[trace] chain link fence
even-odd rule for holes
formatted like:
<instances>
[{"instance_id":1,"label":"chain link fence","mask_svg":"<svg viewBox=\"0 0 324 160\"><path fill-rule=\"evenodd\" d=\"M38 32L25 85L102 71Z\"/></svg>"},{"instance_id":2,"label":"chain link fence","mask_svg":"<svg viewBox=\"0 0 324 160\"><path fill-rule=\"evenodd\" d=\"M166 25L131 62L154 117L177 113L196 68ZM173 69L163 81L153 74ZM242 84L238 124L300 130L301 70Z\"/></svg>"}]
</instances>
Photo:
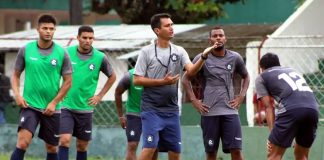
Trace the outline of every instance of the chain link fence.
<instances>
[{"instance_id":1,"label":"chain link fence","mask_svg":"<svg viewBox=\"0 0 324 160\"><path fill-rule=\"evenodd\" d=\"M132 49L125 50L111 51L105 51L105 53L108 57L109 61L113 68L113 69L117 76L117 78L114 84L110 90L106 95L104 100L94 108L94 116L93 120L95 125L97 125L109 127L114 127L119 126L119 118L117 114L114 96L116 86L117 86L121 78L126 74L128 70L134 67L137 59L136 52L138 53L139 48L136 48ZM124 104L127 98L127 91L122 95L123 100ZM99 83L97 91L101 89L102 85L101 87ZM132 54L135 52L135 55ZM146 42L145 44L142 45L146 45ZM101 78L104 79L106 78ZM105 83L100 83L103 84ZM122 106L125 107L124 105Z\"/></svg>"},{"instance_id":2,"label":"chain link fence","mask_svg":"<svg viewBox=\"0 0 324 160\"><path fill-rule=\"evenodd\" d=\"M324 37L318 36L297 36L293 37L269 37L261 48L262 37L228 37L227 48L239 52L247 61L247 67L251 77L249 92L253 91L255 77L258 75L258 52L260 56L268 52L277 53L283 66L293 67L302 74L309 85L310 85L314 92L320 105L320 125L324 127ZM119 81L128 70L134 66L136 61L139 50L142 46L152 43L152 40L147 40L147 42L137 47L121 50L105 51L105 54L108 55L110 62L117 75L117 79L115 83L108 93L105 96L102 102L95 107L94 114L94 124L97 125L111 127L115 127L119 126L119 121L114 100L114 91ZM200 38L184 37L174 39L173 43L184 47L189 54L191 59L200 52L204 50L208 45L207 34L205 39ZM17 123L19 108L14 105L10 104L5 109L5 116L8 123ZM246 101L246 112L244 109L242 116L246 116L248 119L253 117L253 111L248 108L253 108L252 101L252 97L248 93ZM240 89L240 78L235 76L235 88L237 93ZM98 85L98 90L101 90L105 81L105 76L101 75L99 84ZM182 116L184 118L193 119L196 115L184 113ZM182 91L182 102L187 103L186 95ZM126 91L123 95L124 102L127 98Z\"/></svg>"},{"instance_id":3,"label":"chain link fence","mask_svg":"<svg viewBox=\"0 0 324 160\"><path fill-rule=\"evenodd\" d=\"M320 114L319 125L324 127L324 37L320 36L288 36L284 37L268 37L264 42L263 46L260 47L262 44L258 42L253 42L249 43L247 51L252 50L251 52L254 52L252 56L247 56L247 58L252 57L251 63L247 65L249 69L253 72L250 80L254 80L258 69L257 65L260 57L268 52L276 53L279 57L282 66L291 67L297 70L304 78L308 84L312 89L315 95L320 106Z\"/></svg>"},{"instance_id":4,"label":"chain link fence","mask_svg":"<svg viewBox=\"0 0 324 160\"><path fill-rule=\"evenodd\" d=\"M107 100L95 107L94 116L94 122L96 125L100 125L112 127L119 125L119 121L114 100L114 90L120 79L127 71L129 69L134 67L137 59L137 54L139 54L141 47L149 44L155 42L152 40L147 40L147 42L136 48L114 51L107 51L105 52L109 57L114 70L117 74L117 79L112 89L108 93ZM208 34L205 39L200 38L194 39L187 36L173 39L173 43L181 46L185 48L189 55L192 60L196 55L204 50L208 45ZM263 37L229 37L228 39L227 48L239 52L244 58L245 56L246 45L249 41L256 40L261 40ZM192 125L192 122L183 122L192 120L194 118L186 118L195 116L199 122L199 115L193 115L192 112L186 112L185 110L183 115L182 113L183 124L187 124ZM189 103L189 102L183 90L181 90L182 96L182 104ZM240 80L237 76L235 83L235 88L237 92L239 92ZM127 94L126 91L123 95L123 100L127 100ZM186 105L183 109L189 109ZM194 109L189 106L190 109ZM98 88L100 89L100 84Z\"/></svg>"},{"instance_id":5,"label":"chain link fence","mask_svg":"<svg viewBox=\"0 0 324 160\"><path fill-rule=\"evenodd\" d=\"M94 112L93 120L94 124L107 127L119 127L119 119L116 110L114 99L114 91L119 81L128 70L129 69L134 67L137 59L137 55L142 47L151 43L153 43L153 40L145 39L145 42L138 46L131 48L120 49L105 51L104 52L108 57L109 61L117 75L117 79L112 87L104 97L102 102L95 107ZM208 32L204 35L199 35L199 37L192 37L189 35L185 35L179 38L174 37L173 43L181 46L185 48L189 55L192 60L197 54L201 52L209 45L208 40ZM228 37L227 48L238 52L244 57L245 53L246 43L253 40L260 40L260 37ZM8 123L17 123L19 115L19 107L14 105L10 105L5 109L6 118ZM187 106L182 108L194 110L183 114L182 113L182 117L186 122L183 121L181 122L187 125L195 125L199 123L192 124L194 123L188 121L193 121L193 119L198 119L195 121L199 121L199 115L195 114L195 110L191 106ZM97 92L101 90L106 79L104 75L101 73L99 80ZM184 93L182 96L182 102L189 104ZM127 91L123 95L124 102L127 98ZM239 86L239 81L237 81L237 85L235 86ZM234 87L238 90L239 90L239 87Z\"/></svg>"}]
</instances>

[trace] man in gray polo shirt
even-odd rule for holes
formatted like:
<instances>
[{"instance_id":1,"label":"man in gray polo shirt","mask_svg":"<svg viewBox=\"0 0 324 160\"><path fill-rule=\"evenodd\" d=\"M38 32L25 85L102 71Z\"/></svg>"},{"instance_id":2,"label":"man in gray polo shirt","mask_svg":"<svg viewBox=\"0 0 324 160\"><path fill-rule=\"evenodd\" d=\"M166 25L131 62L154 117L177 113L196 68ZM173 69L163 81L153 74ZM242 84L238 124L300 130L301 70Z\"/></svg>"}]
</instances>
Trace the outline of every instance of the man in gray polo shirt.
<instances>
[{"instance_id":1,"label":"man in gray polo shirt","mask_svg":"<svg viewBox=\"0 0 324 160\"><path fill-rule=\"evenodd\" d=\"M237 160L243 159L243 156L241 152L242 141L240 121L238 114L239 105L243 102L249 83L249 76L242 57L237 53L233 51L225 49L226 37L223 29L219 27L215 27L210 32L210 36L209 38L210 44L217 45L218 47L212 50L205 63L199 72L199 75L202 80L201 82L203 95L197 99L190 85L190 80L193 76L185 73L183 79L183 85L193 105L201 115L201 126L203 134L203 138L207 160L216 160L219 141L221 139L224 153L231 153L232 159ZM234 96L233 78L236 73L242 77L242 84L240 93L238 96ZM197 62L201 55L199 54L194 58L193 62Z\"/></svg>"},{"instance_id":2,"label":"man in gray polo shirt","mask_svg":"<svg viewBox=\"0 0 324 160\"><path fill-rule=\"evenodd\" d=\"M152 29L157 36L156 43L143 47L136 63L134 77L134 84L145 87L142 94L141 109L143 148L138 160L157 159L157 151L161 151L168 152L169 160L180 160L181 144L181 139L179 113L178 100L177 96L179 75L183 68L191 75L196 74L203 64L210 50L215 47L214 45L206 49L206 50L193 66L186 51L182 47L175 45L169 42L174 37L173 24L169 14L162 13L154 15L151 19L151 25Z\"/></svg>"}]
</instances>

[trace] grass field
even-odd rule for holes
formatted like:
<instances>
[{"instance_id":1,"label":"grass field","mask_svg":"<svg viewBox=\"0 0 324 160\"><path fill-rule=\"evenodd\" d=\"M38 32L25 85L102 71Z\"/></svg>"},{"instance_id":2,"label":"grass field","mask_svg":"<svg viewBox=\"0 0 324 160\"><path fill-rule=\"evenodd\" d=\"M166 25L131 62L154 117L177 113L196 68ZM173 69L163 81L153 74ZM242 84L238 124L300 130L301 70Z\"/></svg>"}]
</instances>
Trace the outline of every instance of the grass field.
<instances>
[{"instance_id":1,"label":"grass field","mask_svg":"<svg viewBox=\"0 0 324 160\"><path fill-rule=\"evenodd\" d=\"M88 160L118 160L120 159L116 159L108 158L108 159L104 157L99 157L100 156L96 157L88 157ZM10 154L2 153L0 151L0 160L9 160L10 158ZM26 160L44 160L44 158L42 157L29 157L27 156L23 159ZM71 157L70 159L72 159Z\"/></svg>"}]
</instances>

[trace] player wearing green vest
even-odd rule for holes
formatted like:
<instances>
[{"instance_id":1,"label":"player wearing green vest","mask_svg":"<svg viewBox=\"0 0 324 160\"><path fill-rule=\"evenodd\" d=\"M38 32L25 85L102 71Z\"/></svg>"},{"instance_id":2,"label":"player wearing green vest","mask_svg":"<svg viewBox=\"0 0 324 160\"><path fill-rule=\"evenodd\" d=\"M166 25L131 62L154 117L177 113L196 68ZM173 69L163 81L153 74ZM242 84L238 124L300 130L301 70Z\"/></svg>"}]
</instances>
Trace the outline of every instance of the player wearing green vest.
<instances>
[{"instance_id":1,"label":"player wearing green vest","mask_svg":"<svg viewBox=\"0 0 324 160\"><path fill-rule=\"evenodd\" d=\"M19 50L15 64L15 68L12 78L12 88L15 95L17 105L21 107L16 148L11 156L11 160L24 160L24 154L31 142L38 124L40 124L38 137L42 139L45 143L45 147L47 151L47 160L57 160L57 149L59 138L59 134L60 108L58 104L64 97L71 86L71 75L72 71L70 59L68 55L62 47L52 41L55 30L56 22L55 18L51 15L46 14L39 17L38 22L37 29L39 36L38 41L33 41L27 44ZM25 70L24 86L23 97L20 93L20 75ZM63 83L60 87L60 80L63 76Z\"/></svg>"},{"instance_id":2,"label":"player wearing green vest","mask_svg":"<svg viewBox=\"0 0 324 160\"><path fill-rule=\"evenodd\" d=\"M126 160L135 160L136 158L136 152L138 144L139 143L142 130L142 127L140 115L140 104L143 87L139 86L135 86L133 82L134 73L134 69L130 69L119 82L118 86L116 87L115 94L115 101L121 127L126 130L127 142L128 140L127 147ZM126 117L123 116L122 98L122 94L127 90L128 90L128 98L126 104Z\"/></svg>"},{"instance_id":3,"label":"player wearing green vest","mask_svg":"<svg viewBox=\"0 0 324 160\"><path fill-rule=\"evenodd\" d=\"M77 138L76 145L77 152L76 159L79 160L87 160L87 150L90 139L91 141L93 108L97 105L112 86L116 78L115 74L111 67L105 54L92 47L92 44L94 40L94 30L89 26L81 26L78 30L78 34L77 38L80 45L68 47L67 49L70 56L73 69L72 78L72 86L63 102L61 104L62 108L60 128L60 134L59 157L60 160L67 160L69 156L69 149L72 137L73 136ZM104 73L108 78L100 92L96 96L95 93L97 87L100 71Z\"/></svg>"}]
</instances>

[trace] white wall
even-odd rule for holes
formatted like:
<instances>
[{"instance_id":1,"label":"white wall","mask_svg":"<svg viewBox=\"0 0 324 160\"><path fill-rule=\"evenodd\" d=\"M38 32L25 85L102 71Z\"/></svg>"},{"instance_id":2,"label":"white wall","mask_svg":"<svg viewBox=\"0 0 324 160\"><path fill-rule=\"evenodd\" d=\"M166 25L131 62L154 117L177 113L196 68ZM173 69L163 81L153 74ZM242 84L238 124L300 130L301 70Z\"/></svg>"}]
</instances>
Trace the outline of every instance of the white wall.
<instances>
[{"instance_id":1,"label":"white wall","mask_svg":"<svg viewBox=\"0 0 324 160\"><path fill-rule=\"evenodd\" d=\"M103 100L115 101L115 97L114 96L115 90L120 80L128 70L128 66L126 61L116 60L116 57L108 57L109 62L111 65L116 75L116 80L112 87L111 88L103 98ZM100 73L99 80L96 92L96 94L100 92L100 91L103 87L107 79L105 75L102 73ZM127 98L127 94L123 94L122 96L123 100L126 100Z\"/></svg>"},{"instance_id":2,"label":"white wall","mask_svg":"<svg viewBox=\"0 0 324 160\"><path fill-rule=\"evenodd\" d=\"M257 47L262 43L259 41L253 41L255 42L250 42L247 44L246 57L246 66L251 79L250 78L250 83L246 96L246 103L247 109L246 107L247 114L247 118L248 124L250 127L254 125L253 119L254 117L253 98L253 93L255 86L255 78L257 77L258 73L258 49Z\"/></svg>"},{"instance_id":3,"label":"white wall","mask_svg":"<svg viewBox=\"0 0 324 160\"><path fill-rule=\"evenodd\" d=\"M303 74L318 72L319 71L318 64L318 59L324 58L324 22L321 16L324 16L324 0L306 0L304 4L294 13L271 35L269 39L266 40L261 49L260 57L268 52L276 53L279 57L282 66L288 66L294 68L299 72ZM247 95L247 115L249 126L253 126L253 105L252 103L253 89L255 85L254 81L258 74L258 50L256 47L262 42L251 42L247 44L246 60L247 59L246 63L251 79L250 86Z\"/></svg>"},{"instance_id":4,"label":"white wall","mask_svg":"<svg viewBox=\"0 0 324 160\"><path fill-rule=\"evenodd\" d=\"M324 1L322 0L306 0L302 6L297 9L297 11L292 14L272 35L273 36L283 36L302 35L324 35L324 22L322 18L323 18L324 12Z\"/></svg>"}]
</instances>

